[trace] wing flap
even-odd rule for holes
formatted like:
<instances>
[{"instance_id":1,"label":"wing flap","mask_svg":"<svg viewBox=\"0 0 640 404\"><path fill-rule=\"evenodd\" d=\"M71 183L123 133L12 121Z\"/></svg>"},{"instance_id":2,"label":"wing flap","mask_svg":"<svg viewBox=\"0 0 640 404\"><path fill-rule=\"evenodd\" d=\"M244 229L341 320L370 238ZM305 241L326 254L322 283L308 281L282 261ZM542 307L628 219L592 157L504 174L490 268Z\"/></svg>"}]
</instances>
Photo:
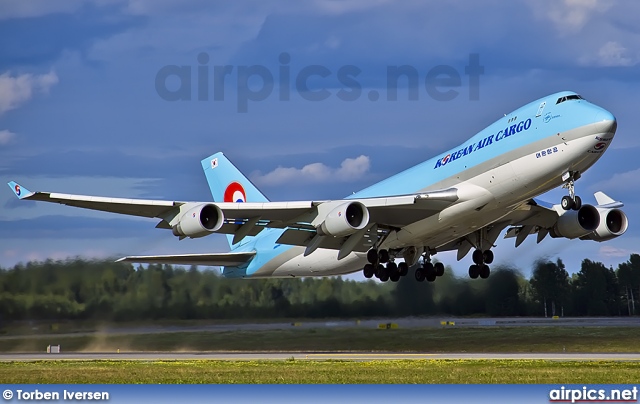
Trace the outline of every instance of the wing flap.
<instances>
[{"instance_id":1,"label":"wing flap","mask_svg":"<svg viewBox=\"0 0 640 404\"><path fill-rule=\"evenodd\" d=\"M288 229L278 238L277 243L282 244L301 246L308 246L308 245L316 234L316 231L311 231L295 229ZM348 237L328 237L322 237L320 244L315 248L321 248L328 249L339 250ZM356 243L352 251L361 252L365 252L370 249L373 244L372 236L369 232L363 236L361 241Z\"/></svg>"},{"instance_id":2,"label":"wing flap","mask_svg":"<svg viewBox=\"0 0 640 404\"><path fill-rule=\"evenodd\" d=\"M155 264L193 265L216 266L221 266L236 267L248 263L256 254L255 250L251 252L237 252L223 253L201 254L160 255L140 256L131 256L123 257L115 262L125 262Z\"/></svg>"}]
</instances>

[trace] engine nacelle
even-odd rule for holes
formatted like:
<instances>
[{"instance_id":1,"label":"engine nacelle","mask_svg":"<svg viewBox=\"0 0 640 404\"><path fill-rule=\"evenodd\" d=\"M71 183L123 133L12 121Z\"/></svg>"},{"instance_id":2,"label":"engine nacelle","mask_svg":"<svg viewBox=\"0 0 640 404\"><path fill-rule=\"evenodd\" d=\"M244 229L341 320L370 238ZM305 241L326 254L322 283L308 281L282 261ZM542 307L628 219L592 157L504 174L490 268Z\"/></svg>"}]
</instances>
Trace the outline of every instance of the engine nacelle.
<instances>
[{"instance_id":1,"label":"engine nacelle","mask_svg":"<svg viewBox=\"0 0 640 404\"><path fill-rule=\"evenodd\" d=\"M591 205L584 205L577 211L573 210L567 211L561 216L558 219L555 225L550 231L550 235L553 237L563 237L572 239L584 236L592 232L598 228L600 221L600 216L597 208Z\"/></svg>"},{"instance_id":2,"label":"engine nacelle","mask_svg":"<svg viewBox=\"0 0 640 404\"><path fill-rule=\"evenodd\" d=\"M369 223L369 213L367 208L360 202L349 202L339 205L331 211L325 218L321 225L317 227L318 234L338 237L345 236L352 234L359 230L363 229Z\"/></svg>"},{"instance_id":3,"label":"engine nacelle","mask_svg":"<svg viewBox=\"0 0 640 404\"><path fill-rule=\"evenodd\" d=\"M621 210L616 208L611 209L596 207L600 215L600 221L597 229L593 232L582 237L583 240L592 240L600 242L609 240L618 237L626 232L628 225L628 219L625 213Z\"/></svg>"},{"instance_id":4,"label":"engine nacelle","mask_svg":"<svg viewBox=\"0 0 640 404\"><path fill-rule=\"evenodd\" d=\"M218 230L222 227L224 220L224 215L218 206L211 204L199 204L192 207L181 215L177 223L172 226L174 236L195 238L202 237Z\"/></svg>"}]
</instances>

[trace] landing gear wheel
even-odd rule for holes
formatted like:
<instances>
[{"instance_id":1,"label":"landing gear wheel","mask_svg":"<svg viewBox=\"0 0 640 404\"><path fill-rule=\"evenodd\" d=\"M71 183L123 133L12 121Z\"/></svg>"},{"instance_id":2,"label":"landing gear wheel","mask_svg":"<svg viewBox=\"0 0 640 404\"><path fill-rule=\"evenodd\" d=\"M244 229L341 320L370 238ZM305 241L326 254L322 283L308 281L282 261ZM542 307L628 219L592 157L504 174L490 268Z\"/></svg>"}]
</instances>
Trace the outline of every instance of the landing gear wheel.
<instances>
[{"instance_id":1,"label":"landing gear wheel","mask_svg":"<svg viewBox=\"0 0 640 404\"><path fill-rule=\"evenodd\" d=\"M394 262L390 262L386 264L386 269L389 274L390 278L392 274L397 273L398 273L398 266Z\"/></svg>"},{"instance_id":2,"label":"landing gear wheel","mask_svg":"<svg viewBox=\"0 0 640 404\"><path fill-rule=\"evenodd\" d=\"M406 276L408 273L409 266L408 265L406 262L402 262L398 264L398 270L401 277Z\"/></svg>"},{"instance_id":3,"label":"landing gear wheel","mask_svg":"<svg viewBox=\"0 0 640 404\"><path fill-rule=\"evenodd\" d=\"M570 196L566 196L566 195L562 197L561 203L561 207L565 210L570 210L575 207L575 202L572 200Z\"/></svg>"},{"instance_id":4,"label":"landing gear wheel","mask_svg":"<svg viewBox=\"0 0 640 404\"><path fill-rule=\"evenodd\" d=\"M363 273L366 279L367 277L368 279L373 277L375 272L374 266L371 264L367 264L364 266Z\"/></svg>"},{"instance_id":5,"label":"landing gear wheel","mask_svg":"<svg viewBox=\"0 0 640 404\"><path fill-rule=\"evenodd\" d=\"M469 274L470 278L475 279L477 279L479 275L479 266L475 264L474 264L469 267Z\"/></svg>"},{"instance_id":6,"label":"landing gear wheel","mask_svg":"<svg viewBox=\"0 0 640 404\"><path fill-rule=\"evenodd\" d=\"M426 276L426 280L429 282L433 282L435 281L437 277L434 271L433 273L431 273Z\"/></svg>"},{"instance_id":7,"label":"landing gear wheel","mask_svg":"<svg viewBox=\"0 0 640 404\"><path fill-rule=\"evenodd\" d=\"M492 251L490 250L485 250L482 255L483 255L483 262L487 264L491 264L492 263L494 259L494 255Z\"/></svg>"},{"instance_id":8,"label":"landing gear wheel","mask_svg":"<svg viewBox=\"0 0 640 404\"><path fill-rule=\"evenodd\" d=\"M480 266L479 273L480 277L483 279L487 279L490 275L490 270L489 266L485 264L485 265Z\"/></svg>"},{"instance_id":9,"label":"landing gear wheel","mask_svg":"<svg viewBox=\"0 0 640 404\"><path fill-rule=\"evenodd\" d=\"M389 275L385 270L384 274L383 272L379 278L381 282L385 282L389 280Z\"/></svg>"},{"instance_id":10,"label":"landing gear wheel","mask_svg":"<svg viewBox=\"0 0 640 404\"><path fill-rule=\"evenodd\" d=\"M431 275L435 276L436 272L436 271L433 264L430 262L425 262L423 266L423 268L425 275L426 278L429 279Z\"/></svg>"},{"instance_id":11,"label":"landing gear wheel","mask_svg":"<svg viewBox=\"0 0 640 404\"><path fill-rule=\"evenodd\" d=\"M377 250L373 249L371 249L367 251L367 261L372 264L376 264L378 261L378 254Z\"/></svg>"},{"instance_id":12,"label":"landing gear wheel","mask_svg":"<svg viewBox=\"0 0 640 404\"><path fill-rule=\"evenodd\" d=\"M445 268L443 263L439 262L437 262L434 266L436 276L441 277L444 273Z\"/></svg>"},{"instance_id":13,"label":"landing gear wheel","mask_svg":"<svg viewBox=\"0 0 640 404\"><path fill-rule=\"evenodd\" d=\"M389 278L392 282L398 282L400 278L400 274L397 272L395 272L391 274Z\"/></svg>"},{"instance_id":14,"label":"landing gear wheel","mask_svg":"<svg viewBox=\"0 0 640 404\"><path fill-rule=\"evenodd\" d=\"M380 263L385 263L389 262L389 254L388 250L383 249L378 251L378 256Z\"/></svg>"},{"instance_id":15,"label":"landing gear wheel","mask_svg":"<svg viewBox=\"0 0 640 404\"><path fill-rule=\"evenodd\" d=\"M474 263L474 264L479 265L483 263L483 254L482 250L478 249L475 249L472 255L472 259Z\"/></svg>"},{"instance_id":16,"label":"landing gear wheel","mask_svg":"<svg viewBox=\"0 0 640 404\"><path fill-rule=\"evenodd\" d=\"M423 282L425 279L425 274L423 269L419 267L419 268L416 269L415 273L415 277L416 281L421 282Z\"/></svg>"},{"instance_id":17,"label":"landing gear wheel","mask_svg":"<svg viewBox=\"0 0 640 404\"><path fill-rule=\"evenodd\" d=\"M375 274L376 277L380 279L385 273L386 275L386 269L383 265L379 264L378 263L377 268Z\"/></svg>"},{"instance_id":18,"label":"landing gear wheel","mask_svg":"<svg viewBox=\"0 0 640 404\"><path fill-rule=\"evenodd\" d=\"M579 210L582 206L582 201L580 197L576 195L574 199L574 204L573 209L575 210Z\"/></svg>"}]
</instances>

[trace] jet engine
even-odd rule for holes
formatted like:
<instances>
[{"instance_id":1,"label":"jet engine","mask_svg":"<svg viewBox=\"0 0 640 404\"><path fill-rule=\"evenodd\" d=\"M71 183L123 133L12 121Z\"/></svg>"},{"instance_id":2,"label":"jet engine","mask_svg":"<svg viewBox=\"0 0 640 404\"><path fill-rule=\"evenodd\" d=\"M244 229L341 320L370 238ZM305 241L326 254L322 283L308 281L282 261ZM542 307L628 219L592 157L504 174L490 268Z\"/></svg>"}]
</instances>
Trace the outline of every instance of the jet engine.
<instances>
[{"instance_id":1,"label":"jet engine","mask_svg":"<svg viewBox=\"0 0 640 404\"><path fill-rule=\"evenodd\" d=\"M205 236L220 229L224 221L224 214L217 205L202 203L194 206L190 208L181 216L176 224L172 226L174 236L196 238Z\"/></svg>"},{"instance_id":2,"label":"jet engine","mask_svg":"<svg viewBox=\"0 0 640 404\"><path fill-rule=\"evenodd\" d=\"M582 237L583 240L592 240L600 242L609 240L618 237L626 232L628 225L628 219L625 213L621 210L616 208L610 209L597 207L600 217L599 225L593 232Z\"/></svg>"},{"instance_id":3,"label":"jet engine","mask_svg":"<svg viewBox=\"0 0 640 404\"><path fill-rule=\"evenodd\" d=\"M550 235L553 237L563 237L572 239L588 235L596 230L600 223L600 215L597 208L591 205L583 205L578 211L570 210L561 215L552 229L550 229Z\"/></svg>"},{"instance_id":4,"label":"jet engine","mask_svg":"<svg viewBox=\"0 0 640 404\"><path fill-rule=\"evenodd\" d=\"M369 223L369 214L368 210L362 203L356 201L349 202L339 205L329 212L320 226L316 227L318 234L339 237L346 236L354 233L359 230L363 229Z\"/></svg>"}]
</instances>

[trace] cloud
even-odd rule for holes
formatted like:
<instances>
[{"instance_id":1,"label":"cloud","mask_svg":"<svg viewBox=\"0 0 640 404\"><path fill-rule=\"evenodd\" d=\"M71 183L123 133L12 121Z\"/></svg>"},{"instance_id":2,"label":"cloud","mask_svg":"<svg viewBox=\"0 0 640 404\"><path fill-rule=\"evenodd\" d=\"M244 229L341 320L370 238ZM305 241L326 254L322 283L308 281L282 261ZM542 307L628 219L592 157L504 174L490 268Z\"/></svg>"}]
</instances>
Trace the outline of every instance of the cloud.
<instances>
[{"instance_id":1,"label":"cloud","mask_svg":"<svg viewBox=\"0 0 640 404\"><path fill-rule=\"evenodd\" d=\"M16 135L12 132L8 130L0 130L0 146L8 144L14 140Z\"/></svg>"},{"instance_id":2,"label":"cloud","mask_svg":"<svg viewBox=\"0 0 640 404\"><path fill-rule=\"evenodd\" d=\"M600 48L598 52L598 57L596 61L600 66L629 66L633 65L637 62L637 58L632 58L628 56L627 49L615 41L609 41Z\"/></svg>"},{"instance_id":3,"label":"cloud","mask_svg":"<svg viewBox=\"0 0 640 404\"><path fill-rule=\"evenodd\" d=\"M9 72L0 75L0 115L9 110L14 109L31 99L35 92L47 93L52 86L58 83L58 78L55 72L51 71L49 73L40 75L24 74L16 76L11 76Z\"/></svg>"},{"instance_id":4,"label":"cloud","mask_svg":"<svg viewBox=\"0 0 640 404\"><path fill-rule=\"evenodd\" d=\"M345 182L353 181L361 178L370 169L370 160L368 156L362 155L356 158L347 158L341 164L340 168L332 168L322 163L314 163L306 165L300 169L292 167L279 167L272 171L263 175L258 171L252 174L252 179L257 183L263 185L278 185L293 182L301 182L324 183L332 181Z\"/></svg>"},{"instance_id":5,"label":"cloud","mask_svg":"<svg viewBox=\"0 0 640 404\"><path fill-rule=\"evenodd\" d=\"M341 1L331 0L316 0L313 4L316 9L333 14L343 14L356 11L360 11L376 7L381 5L390 3L390 0L345 0Z\"/></svg>"},{"instance_id":6,"label":"cloud","mask_svg":"<svg viewBox=\"0 0 640 404\"><path fill-rule=\"evenodd\" d=\"M120 237L126 234L127 237L151 237L154 231L155 222L151 220L142 220L117 217L110 219L89 218L79 216L73 217L53 215L28 219L8 220L0 221L0 239L24 239L28 240L57 238L63 233L65 238L74 239L100 240ZM171 233L165 231L166 236Z\"/></svg>"},{"instance_id":7,"label":"cloud","mask_svg":"<svg viewBox=\"0 0 640 404\"><path fill-rule=\"evenodd\" d=\"M625 258L631 255L634 251L629 250L621 248L614 247L609 245L605 245L600 247L599 252L600 255L605 257L612 258L621 258L619 257Z\"/></svg>"},{"instance_id":8,"label":"cloud","mask_svg":"<svg viewBox=\"0 0 640 404\"><path fill-rule=\"evenodd\" d=\"M39 0L32 0L28 1L20 0L3 0L0 4L0 20L15 18L30 18L39 17L50 14L61 13L71 13L78 10L82 5L85 0L69 0L61 1Z\"/></svg>"},{"instance_id":9,"label":"cloud","mask_svg":"<svg viewBox=\"0 0 640 404\"><path fill-rule=\"evenodd\" d=\"M590 187L592 190L621 191L628 191L631 184L635 184L637 181L637 179L640 175L640 168L637 169L620 173L616 173L610 178L606 180L597 182Z\"/></svg>"},{"instance_id":10,"label":"cloud","mask_svg":"<svg viewBox=\"0 0 640 404\"><path fill-rule=\"evenodd\" d=\"M548 7L547 16L555 25L559 32L565 34L572 34L580 32L589 20L593 14L602 13L611 7L612 3L608 0L565 0L548 3L543 6ZM540 3L536 1L534 7L541 7Z\"/></svg>"}]
</instances>

